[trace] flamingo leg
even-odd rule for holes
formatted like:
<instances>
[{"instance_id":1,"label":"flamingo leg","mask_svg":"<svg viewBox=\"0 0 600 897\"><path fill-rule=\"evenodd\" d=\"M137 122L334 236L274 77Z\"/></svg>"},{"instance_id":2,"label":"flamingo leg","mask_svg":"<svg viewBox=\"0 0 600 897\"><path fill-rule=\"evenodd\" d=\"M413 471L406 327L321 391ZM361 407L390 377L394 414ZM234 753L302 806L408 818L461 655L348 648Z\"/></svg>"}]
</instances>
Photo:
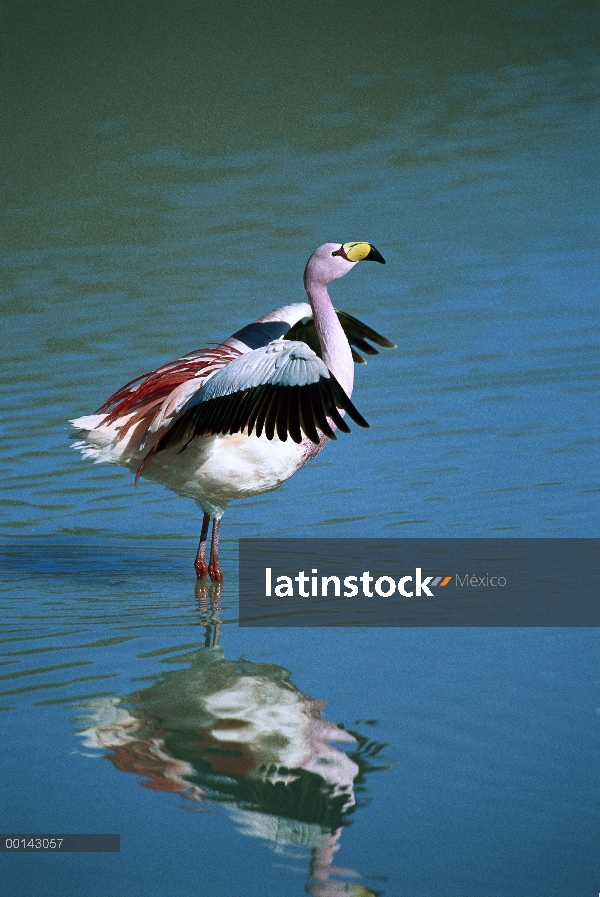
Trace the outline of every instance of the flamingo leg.
<instances>
[{"instance_id":1,"label":"flamingo leg","mask_svg":"<svg viewBox=\"0 0 600 897\"><path fill-rule=\"evenodd\" d=\"M202 528L200 538L197 554L194 563L198 579L203 580L206 576L208 571L208 567L205 560L207 539L210 520L209 514L205 512L203 518Z\"/></svg>"},{"instance_id":2,"label":"flamingo leg","mask_svg":"<svg viewBox=\"0 0 600 897\"><path fill-rule=\"evenodd\" d=\"M210 557L208 571L211 580L215 582L222 582L223 578L223 575L219 565L218 558L219 535L220 527L220 519L215 518L213 521L213 527Z\"/></svg>"}]
</instances>

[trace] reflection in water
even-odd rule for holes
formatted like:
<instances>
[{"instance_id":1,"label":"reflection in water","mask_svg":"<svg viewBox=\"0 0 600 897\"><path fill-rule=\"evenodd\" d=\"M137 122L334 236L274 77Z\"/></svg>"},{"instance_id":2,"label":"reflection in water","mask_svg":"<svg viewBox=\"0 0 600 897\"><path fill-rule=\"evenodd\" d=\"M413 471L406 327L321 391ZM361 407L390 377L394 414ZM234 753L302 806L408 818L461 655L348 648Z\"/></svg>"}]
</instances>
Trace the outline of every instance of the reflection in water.
<instances>
[{"instance_id":1,"label":"reflection in water","mask_svg":"<svg viewBox=\"0 0 600 897\"><path fill-rule=\"evenodd\" d=\"M222 589L222 583L212 583L208 584L206 580L197 580L195 586L195 592L198 603L200 614L200 622L205 628L205 638L204 645L206 648L219 645L220 638L221 622L219 614L220 610L220 597Z\"/></svg>"},{"instance_id":2,"label":"reflection in water","mask_svg":"<svg viewBox=\"0 0 600 897\"><path fill-rule=\"evenodd\" d=\"M224 806L243 834L267 840L280 853L287 847L306 847L312 849L306 892L318 897L367 896L375 892L347 879L358 878L355 872L334 867L333 862L347 818L357 805L357 796L367 772L386 767L373 761L383 746L322 718L323 701L312 699L292 685L289 671L275 664L259 664L244 660L228 661L220 644L219 600L221 585L203 583L197 586L202 625L206 626L205 645L187 656L188 667L160 674L152 686L122 698L103 699L88 704L93 721L81 734L87 747L109 748L111 761L118 770L144 775L146 788L175 793L197 803L216 801ZM332 741L354 746L349 753L332 746Z\"/></svg>"}]
</instances>

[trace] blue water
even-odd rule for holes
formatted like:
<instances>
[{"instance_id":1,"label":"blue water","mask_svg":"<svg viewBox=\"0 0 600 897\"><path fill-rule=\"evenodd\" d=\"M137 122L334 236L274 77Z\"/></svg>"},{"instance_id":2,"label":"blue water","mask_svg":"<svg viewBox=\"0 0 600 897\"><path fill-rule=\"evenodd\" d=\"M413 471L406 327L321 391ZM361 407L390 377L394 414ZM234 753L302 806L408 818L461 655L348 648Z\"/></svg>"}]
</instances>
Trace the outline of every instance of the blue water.
<instances>
[{"instance_id":1,"label":"blue water","mask_svg":"<svg viewBox=\"0 0 600 897\"><path fill-rule=\"evenodd\" d=\"M179 0L168 8L158 4L90 8L40 3L24 17L15 3L4 4L1 314L3 606L0 643L3 832L121 833L121 854L1 855L7 893L22 895L296 895L405 895L576 897L600 891L597 845L598 637L596 630L239 629L236 562L240 537L586 537L598 535L598 92L597 7L586 3L372 5L241 5L230 1L207 7L201 20L192 4ZM192 563L201 520L195 505L117 467L86 464L69 447L68 419L91 412L122 383L172 358L226 336L283 302L302 301L302 266L320 242L368 239L385 255L387 266L359 265L331 290L335 303L399 344L357 369L354 402L372 426L340 438L277 492L229 506L222 528L223 593L195 592Z\"/></svg>"},{"instance_id":2,"label":"blue water","mask_svg":"<svg viewBox=\"0 0 600 897\"><path fill-rule=\"evenodd\" d=\"M251 664L284 664L303 693L327 702L326 717L375 742L380 769L366 773L349 826L342 831L339 865L356 870L365 887L390 893L431 893L442 885L452 893L514 894L525 885L530 893L573 894L591 882L596 863L598 686L595 671L597 633L586 630L287 630L248 633L227 622L227 604L222 611L221 645L227 658L245 657ZM40 875L50 862L61 866L43 884L44 894L78 893L82 876L93 875L93 893L185 893L198 875L197 893L239 893L242 880L245 893L301 893L309 862L308 848L239 835L224 802L187 802L179 796L141 788L140 774L122 775L73 734L85 728L103 696L119 696L154 688L158 677L189 666L191 654L216 650L202 647L204 634L187 587L187 568L179 558L179 570L166 575L109 570L101 585L74 572L61 576L61 588L47 586L57 575L29 574L26 589L16 590L9 605L12 636L4 636L4 670L11 670L7 648L19 655L22 676L2 680L3 703L16 709L3 715L5 806L14 808L8 818L23 831L121 832L121 855L64 855L60 858L4 856L18 893L42 893ZM39 652L26 657L20 645L26 632L28 650Z\"/></svg>"}]
</instances>

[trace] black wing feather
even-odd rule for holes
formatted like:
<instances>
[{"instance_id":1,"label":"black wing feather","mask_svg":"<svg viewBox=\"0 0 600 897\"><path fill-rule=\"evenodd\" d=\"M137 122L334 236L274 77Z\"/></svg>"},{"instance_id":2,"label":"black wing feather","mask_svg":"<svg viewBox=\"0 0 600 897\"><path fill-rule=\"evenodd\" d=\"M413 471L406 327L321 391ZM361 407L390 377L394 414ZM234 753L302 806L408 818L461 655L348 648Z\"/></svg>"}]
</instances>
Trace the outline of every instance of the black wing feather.
<instances>
[{"instance_id":1,"label":"black wing feather","mask_svg":"<svg viewBox=\"0 0 600 897\"><path fill-rule=\"evenodd\" d=\"M265 436L269 441L273 440L275 434L277 419L280 407L283 397L282 393L284 388L279 388L273 387L273 397L266 416L264 428Z\"/></svg>"},{"instance_id":2,"label":"black wing feather","mask_svg":"<svg viewBox=\"0 0 600 897\"><path fill-rule=\"evenodd\" d=\"M333 374L330 373L331 386L333 399L336 405L346 411L353 421L363 428L369 428L370 426L363 416L358 411Z\"/></svg>"},{"instance_id":3,"label":"black wing feather","mask_svg":"<svg viewBox=\"0 0 600 897\"><path fill-rule=\"evenodd\" d=\"M260 410L256 420L255 431L257 437L261 436L265 424L265 420L271 404L274 398L274 387L271 385L267 385L265 389L265 395L263 401L262 400Z\"/></svg>"},{"instance_id":4,"label":"black wing feather","mask_svg":"<svg viewBox=\"0 0 600 897\"><path fill-rule=\"evenodd\" d=\"M288 421L290 402L290 397L291 387L287 386L280 390L281 394L276 421L276 430L278 438L283 442L287 441L288 433Z\"/></svg>"},{"instance_id":5,"label":"black wing feather","mask_svg":"<svg viewBox=\"0 0 600 897\"><path fill-rule=\"evenodd\" d=\"M379 354L377 349L370 345L366 340L361 337L355 337L353 340L353 345L358 349L368 355L373 356Z\"/></svg>"},{"instance_id":6,"label":"black wing feather","mask_svg":"<svg viewBox=\"0 0 600 897\"><path fill-rule=\"evenodd\" d=\"M312 407L310 390L305 386L299 389L299 424L301 429L313 443L318 444L320 440L317 431Z\"/></svg>"},{"instance_id":7,"label":"black wing feather","mask_svg":"<svg viewBox=\"0 0 600 897\"><path fill-rule=\"evenodd\" d=\"M323 400L320 388L320 383L310 385L310 396L313 413L313 417L317 427L327 436L332 439L337 439L335 432L328 423L327 418L323 404Z\"/></svg>"},{"instance_id":8,"label":"black wing feather","mask_svg":"<svg viewBox=\"0 0 600 897\"><path fill-rule=\"evenodd\" d=\"M229 407L223 407L222 424L224 432L232 434L236 431L236 421L238 420L240 408L246 396L247 391L241 391L243 392L236 393L233 401L229 403Z\"/></svg>"},{"instance_id":9,"label":"black wing feather","mask_svg":"<svg viewBox=\"0 0 600 897\"><path fill-rule=\"evenodd\" d=\"M364 358L359 354L358 349L366 354L371 356L379 354L377 349L369 343L374 343L381 347L390 349L396 347L394 343L358 319L348 313L336 310L338 318L350 345L354 362L362 364L366 363ZM322 353L313 317L306 317L297 323L282 337L287 340L297 340L306 343L322 359Z\"/></svg>"},{"instance_id":10,"label":"black wing feather","mask_svg":"<svg viewBox=\"0 0 600 897\"><path fill-rule=\"evenodd\" d=\"M337 410L331 394L331 386L328 388L324 386L323 382L319 382L319 386L323 405L328 418L335 424L337 428L347 433L351 432L349 427Z\"/></svg>"},{"instance_id":11,"label":"black wing feather","mask_svg":"<svg viewBox=\"0 0 600 897\"><path fill-rule=\"evenodd\" d=\"M261 385L255 391L255 400L249 415L248 422L248 431L250 435L258 421L258 420L263 404L266 400L268 392L268 385Z\"/></svg>"},{"instance_id":12,"label":"black wing feather","mask_svg":"<svg viewBox=\"0 0 600 897\"><path fill-rule=\"evenodd\" d=\"M300 396L301 388L298 386L290 387L287 421L287 428L290 436L293 441L299 445L302 441L302 435L300 409Z\"/></svg>"}]
</instances>

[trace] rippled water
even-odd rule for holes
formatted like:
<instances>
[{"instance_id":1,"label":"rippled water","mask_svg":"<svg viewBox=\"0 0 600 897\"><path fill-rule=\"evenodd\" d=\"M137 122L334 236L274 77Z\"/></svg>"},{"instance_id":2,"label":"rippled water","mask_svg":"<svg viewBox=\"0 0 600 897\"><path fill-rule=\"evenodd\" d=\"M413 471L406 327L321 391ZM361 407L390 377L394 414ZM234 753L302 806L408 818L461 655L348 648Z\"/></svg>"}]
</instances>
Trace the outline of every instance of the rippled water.
<instances>
[{"instance_id":1,"label":"rippled water","mask_svg":"<svg viewBox=\"0 0 600 897\"><path fill-rule=\"evenodd\" d=\"M121 854L60 858L5 857L12 894L80 894L82 874L89 894L301 894L319 894L578 895L598 891L594 755L598 705L595 631L243 631L237 627L237 539L246 536L594 536L598 534L598 250L598 10L587 3L459 4L303 6L218 4L203 13L182 2L97 8L39 4L23 18L16 3L3 4L4 48L1 290L3 420L2 566L5 589L0 662L6 831L121 832ZM195 594L192 563L201 518L195 505L115 467L86 464L69 448L68 419L92 411L123 382L172 358L222 338L282 302L303 301L302 267L315 246L327 240L370 239L387 259L386 267L363 265L331 288L334 301L399 344L357 370L354 401L372 427L339 439L277 492L230 506L222 524L223 594ZM298 770L287 784L267 773L271 764Z\"/></svg>"}]
</instances>

